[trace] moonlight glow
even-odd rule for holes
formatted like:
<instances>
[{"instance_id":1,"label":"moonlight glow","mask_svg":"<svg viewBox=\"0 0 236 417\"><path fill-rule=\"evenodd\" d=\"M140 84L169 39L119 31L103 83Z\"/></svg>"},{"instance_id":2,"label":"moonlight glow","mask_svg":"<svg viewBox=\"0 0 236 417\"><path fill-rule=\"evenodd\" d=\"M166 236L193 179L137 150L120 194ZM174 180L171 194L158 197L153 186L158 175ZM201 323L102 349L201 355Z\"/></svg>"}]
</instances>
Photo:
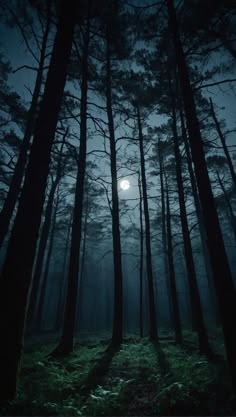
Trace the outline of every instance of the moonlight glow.
<instances>
[{"instance_id":1,"label":"moonlight glow","mask_svg":"<svg viewBox=\"0 0 236 417\"><path fill-rule=\"evenodd\" d=\"M123 180L120 182L120 186L122 190L128 190L130 186L130 184L128 180Z\"/></svg>"}]
</instances>

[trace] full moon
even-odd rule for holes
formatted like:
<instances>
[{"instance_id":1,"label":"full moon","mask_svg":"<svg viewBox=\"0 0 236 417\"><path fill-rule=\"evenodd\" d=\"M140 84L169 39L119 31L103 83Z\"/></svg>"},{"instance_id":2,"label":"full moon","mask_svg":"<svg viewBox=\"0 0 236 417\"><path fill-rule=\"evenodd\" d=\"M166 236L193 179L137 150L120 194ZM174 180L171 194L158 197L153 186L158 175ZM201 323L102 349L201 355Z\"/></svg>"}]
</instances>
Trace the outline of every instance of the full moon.
<instances>
[{"instance_id":1,"label":"full moon","mask_svg":"<svg viewBox=\"0 0 236 417\"><path fill-rule=\"evenodd\" d=\"M130 184L128 180L123 180L120 182L120 186L122 190L128 190L130 186Z\"/></svg>"}]
</instances>

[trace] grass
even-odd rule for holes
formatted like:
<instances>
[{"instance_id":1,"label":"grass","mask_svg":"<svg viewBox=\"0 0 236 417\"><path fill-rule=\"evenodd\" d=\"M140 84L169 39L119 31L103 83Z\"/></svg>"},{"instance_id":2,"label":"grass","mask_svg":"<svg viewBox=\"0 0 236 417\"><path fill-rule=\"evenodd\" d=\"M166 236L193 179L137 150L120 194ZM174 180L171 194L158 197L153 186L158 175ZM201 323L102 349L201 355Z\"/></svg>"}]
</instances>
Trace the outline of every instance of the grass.
<instances>
[{"instance_id":1,"label":"grass","mask_svg":"<svg viewBox=\"0 0 236 417\"><path fill-rule=\"evenodd\" d=\"M39 350L25 354L24 357L17 399L6 406L1 410L0 415L26 415L30 416L39 415L87 416L150 415L235 415L235 403L223 357L218 361L211 362L197 353L196 349L192 348L179 347L168 341L162 342L158 347L145 338L141 340L137 338L125 341L118 351L107 354L106 349L108 344L99 342L88 345L76 345L74 352L67 357L54 360L48 358L48 353L54 349L52 345L41 346Z\"/></svg>"}]
</instances>

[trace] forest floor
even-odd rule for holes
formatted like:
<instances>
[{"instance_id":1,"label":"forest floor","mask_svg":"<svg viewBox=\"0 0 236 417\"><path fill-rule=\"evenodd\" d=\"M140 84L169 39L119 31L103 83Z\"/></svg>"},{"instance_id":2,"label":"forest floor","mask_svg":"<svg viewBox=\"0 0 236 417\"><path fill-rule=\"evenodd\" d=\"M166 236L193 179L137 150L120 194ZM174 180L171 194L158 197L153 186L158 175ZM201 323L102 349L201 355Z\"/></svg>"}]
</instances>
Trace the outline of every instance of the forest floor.
<instances>
[{"instance_id":1,"label":"forest floor","mask_svg":"<svg viewBox=\"0 0 236 417\"><path fill-rule=\"evenodd\" d=\"M212 339L213 347L217 354L210 360L197 353L194 336L189 331L185 335L185 342L183 347L178 347L167 337L162 339L158 347L146 338L126 338L118 351L107 350L109 340L89 340L75 344L75 349L69 356L55 360L47 356L56 345L50 344L42 344L37 348L29 345L28 351L24 356L17 399L0 410L0 415L37 416L61 415L66 416L113 416L164 415L173 416L196 415L201 416L236 415L236 404L224 359L224 353L223 344L216 339Z\"/></svg>"}]
</instances>

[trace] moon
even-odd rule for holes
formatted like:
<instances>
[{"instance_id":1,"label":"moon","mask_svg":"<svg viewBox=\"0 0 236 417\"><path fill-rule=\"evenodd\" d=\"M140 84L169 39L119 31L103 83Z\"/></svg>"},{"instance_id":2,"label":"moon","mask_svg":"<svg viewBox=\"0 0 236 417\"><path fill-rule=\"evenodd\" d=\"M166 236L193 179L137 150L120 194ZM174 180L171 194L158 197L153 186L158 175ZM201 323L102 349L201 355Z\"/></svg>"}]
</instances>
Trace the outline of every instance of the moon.
<instances>
[{"instance_id":1,"label":"moon","mask_svg":"<svg viewBox=\"0 0 236 417\"><path fill-rule=\"evenodd\" d=\"M130 187L130 182L127 180L125 179L120 182L120 186L122 190L128 190Z\"/></svg>"}]
</instances>

